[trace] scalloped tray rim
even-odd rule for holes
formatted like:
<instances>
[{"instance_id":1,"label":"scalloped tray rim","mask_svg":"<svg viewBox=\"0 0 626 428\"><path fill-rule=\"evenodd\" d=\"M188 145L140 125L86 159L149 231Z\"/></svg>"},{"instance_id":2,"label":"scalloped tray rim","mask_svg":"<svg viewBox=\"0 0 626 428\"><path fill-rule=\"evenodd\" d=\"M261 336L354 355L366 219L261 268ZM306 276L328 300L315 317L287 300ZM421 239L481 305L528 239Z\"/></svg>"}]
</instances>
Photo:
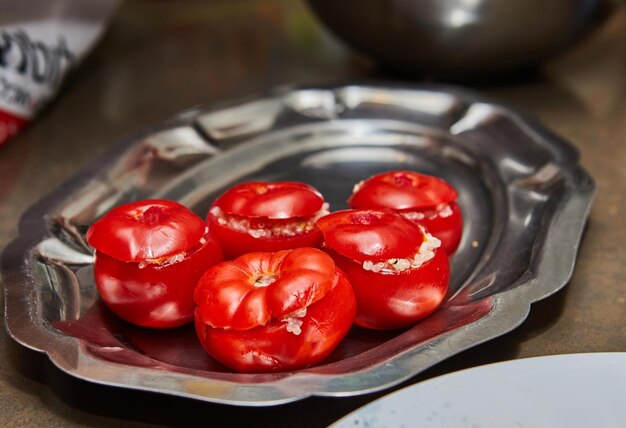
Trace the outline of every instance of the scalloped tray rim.
<instances>
[{"instance_id":1,"label":"scalloped tray rim","mask_svg":"<svg viewBox=\"0 0 626 428\"><path fill-rule=\"evenodd\" d=\"M477 103L490 104L515 120L517 124L557 147L569 165L582 176L582 181L565 208L573 211L577 219L558 237L571 249L570 253L563 256L567 262L559 272L552 272L551 281L543 281L542 270L532 281L532 290L526 283L520 287L494 296L494 308L488 315L464 328L473 330L472 339L455 343L456 349L449 348L435 358L426 356L419 368L423 370L459 352L504 334L516 328L526 319L532 303L549 296L564 287L572 274L580 241L596 190L592 178L578 165L578 151L529 117L463 88L435 85L407 86L357 83L343 86L282 88L275 90L272 95L282 95L293 90L320 89L336 90L350 86L442 92L463 98L468 104ZM81 341L55 332L46 326L44 320L38 319L36 324L18 325L13 317L17 307L8 307L18 299L22 306L29 307L31 303L24 300L25 294L15 296L16 291L8 283L5 287L5 327L11 337L25 347L46 354L56 366L69 374L87 381L108 385L163 393L218 403L254 406L263 406L287 403L311 396L344 396L364 394L392 387L417 374L413 371L385 382L371 382L364 388L363 383L359 383L359 388L347 387L354 376L363 376L363 372L337 377L338 387L325 390L312 390L296 395L279 394L260 402L257 397L250 400L222 398L171 390L145 385L114 382L78 371L57 354L55 346L72 346L79 358L91 358L81 351ZM245 104L239 100L216 107L198 106L182 112L170 120L124 139L115 144L25 211L18 223L18 237L4 249L0 262L1 273L5 282L4 273L15 274L19 270L32 282L23 258L47 231L44 216L61 203L142 139L157 132L192 123L199 113L217 111L224 107ZM280 391L281 387L316 375L297 372L271 385L274 389ZM366 372L378 381L385 372L385 367L376 367ZM108 366L114 371L128 366L99 360L98 364ZM409 350L398 357L403 362L419 357ZM138 372L164 375L162 371L145 368L132 368ZM257 384L250 387L267 389L267 384ZM439 341L454 334L454 330L443 335ZM247 101L265 97L246 97ZM187 375L179 375L186 379L195 377ZM241 384L229 385L241 389ZM545 255L553 257L548 249ZM546 264L545 258L538 265ZM212 381L217 384L230 382Z\"/></svg>"}]
</instances>

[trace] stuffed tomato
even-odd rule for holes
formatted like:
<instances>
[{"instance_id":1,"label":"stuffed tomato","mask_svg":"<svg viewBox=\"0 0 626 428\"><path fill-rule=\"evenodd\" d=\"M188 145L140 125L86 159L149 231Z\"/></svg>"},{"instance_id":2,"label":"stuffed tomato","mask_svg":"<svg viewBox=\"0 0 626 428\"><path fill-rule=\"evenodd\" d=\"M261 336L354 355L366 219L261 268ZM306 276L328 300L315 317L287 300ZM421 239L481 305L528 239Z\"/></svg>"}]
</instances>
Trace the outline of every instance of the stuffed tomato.
<instances>
[{"instance_id":1,"label":"stuffed tomato","mask_svg":"<svg viewBox=\"0 0 626 428\"><path fill-rule=\"evenodd\" d=\"M436 177L422 174L412 171L391 171L373 176L357 184L348 202L350 207L356 209L390 209L399 213L408 219L425 227L427 231L439 239L443 250L449 255L453 254L457 249L461 239L463 223L460 207L456 201L457 193L453 187L445 181Z\"/></svg>"},{"instance_id":2,"label":"stuffed tomato","mask_svg":"<svg viewBox=\"0 0 626 428\"><path fill-rule=\"evenodd\" d=\"M247 182L231 188L214 201L207 216L207 222L215 232L222 246L227 259L232 259L249 252L262 251L276 251L301 247L316 247L321 244L322 236L315 223L317 219L328 213L328 206L319 192L314 188L306 184L297 182Z\"/></svg>"},{"instance_id":3,"label":"stuffed tomato","mask_svg":"<svg viewBox=\"0 0 626 428\"><path fill-rule=\"evenodd\" d=\"M345 275L336 268L333 259L321 250L307 247L276 252L250 253L231 261L222 262L208 270L201 278L195 291L196 310L195 314L196 330L201 343L209 354L227 367L240 372L271 372L298 369L316 364L328 356L350 329L354 318L356 305L353 291Z\"/></svg>"},{"instance_id":4,"label":"stuffed tomato","mask_svg":"<svg viewBox=\"0 0 626 428\"><path fill-rule=\"evenodd\" d=\"M219 244L203 220L187 208L175 202L166 200L145 200L127 204L114 208L93 224L87 232L87 241L96 249L94 268L96 286L102 299L109 308L120 317L136 325L155 328L167 328L179 326L192 321L194 310L193 291L198 280L207 269L223 259Z\"/></svg>"},{"instance_id":5,"label":"stuffed tomato","mask_svg":"<svg viewBox=\"0 0 626 428\"><path fill-rule=\"evenodd\" d=\"M392 211L370 210L345 210L333 213L320 219L318 224L324 236L324 248L334 259L338 267L346 273L355 293L357 304L356 324L371 329L394 329L406 327L431 314L441 303L448 289L449 275L449 264L447 255L440 247L440 241L419 226Z\"/></svg>"}]
</instances>

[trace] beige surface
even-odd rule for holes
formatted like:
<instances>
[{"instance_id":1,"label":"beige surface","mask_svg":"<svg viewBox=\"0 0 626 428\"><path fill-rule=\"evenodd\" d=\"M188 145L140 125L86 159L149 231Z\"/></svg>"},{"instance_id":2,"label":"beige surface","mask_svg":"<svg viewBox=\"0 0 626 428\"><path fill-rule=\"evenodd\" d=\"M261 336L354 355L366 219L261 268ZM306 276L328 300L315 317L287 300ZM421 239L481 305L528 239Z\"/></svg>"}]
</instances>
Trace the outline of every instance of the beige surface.
<instances>
[{"instance_id":1,"label":"beige surface","mask_svg":"<svg viewBox=\"0 0 626 428\"><path fill-rule=\"evenodd\" d=\"M0 153L0 249L14 238L17 218L30 205L116 141L193 105L262 92L278 84L339 83L356 79L385 77L368 61L355 56L319 28L302 4L284 0L186 1L129 1L123 5L104 40L77 72L62 93L33 126ZM626 245L626 202L626 48L626 11L622 10L588 41L526 80L476 88L492 97L526 111L579 148L584 168L596 179L599 189L571 283L564 290L534 306L527 321L514 332L450 359L419 378L484 363L540 355L577 352L626 351ZM274 425L290 425L304 417L304 425L321 426L374 397L350 399L317 399L273 409L240 409L100 387L76 382L12 342L2 329L0 336L0 426L150 426L154 424L187 426L196 425L253 425L270 419Z\"/></svg>"}]
</instances>

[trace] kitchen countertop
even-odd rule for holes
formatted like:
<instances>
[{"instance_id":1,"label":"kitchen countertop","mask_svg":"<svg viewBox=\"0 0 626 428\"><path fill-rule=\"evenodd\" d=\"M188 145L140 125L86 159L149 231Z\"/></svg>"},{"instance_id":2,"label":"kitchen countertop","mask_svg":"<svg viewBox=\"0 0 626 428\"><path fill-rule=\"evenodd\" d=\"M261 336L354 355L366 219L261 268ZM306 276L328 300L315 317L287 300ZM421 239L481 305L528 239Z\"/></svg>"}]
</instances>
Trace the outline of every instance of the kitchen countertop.
<instances>
[{"instance_id":1,"label":"kitchen countertop","mask_svg":"<svg viewBox=\"0 0 626 428\"><path fill-rule=\"evenodd\" d=\"M372 62L355 54L323 30L302 3L285 0L150 1L132 0L122 4L100 44L76 71L57 98L30 128L0 151L0 250L15 238L17 221L23 211L121 138L128 136L197 104L218 102L264 92L277 85L296 84L313 85L400 79L377 68ZM626 351L626 246L622 243L626 233L626 108L626 9L619 10L596 34L571 51L550 62L535 74L516 80L472 87L492 98L529 113L579 149L583 166L597 182L598 191L580 248L576 267L570 283L556 294L533 305L526 321L513 332L457 355L415 377L404 385L448 372L487 363L543 355L585 352ZM238 408L97 385L72 378L56 368L41 355L18 346L0 328L0 426L115 426L119 427L217 425L244 426L271 421L273 426L323 426L384 393L349 398L314 398L273 408Z\"/></svg>"}]
</instances>

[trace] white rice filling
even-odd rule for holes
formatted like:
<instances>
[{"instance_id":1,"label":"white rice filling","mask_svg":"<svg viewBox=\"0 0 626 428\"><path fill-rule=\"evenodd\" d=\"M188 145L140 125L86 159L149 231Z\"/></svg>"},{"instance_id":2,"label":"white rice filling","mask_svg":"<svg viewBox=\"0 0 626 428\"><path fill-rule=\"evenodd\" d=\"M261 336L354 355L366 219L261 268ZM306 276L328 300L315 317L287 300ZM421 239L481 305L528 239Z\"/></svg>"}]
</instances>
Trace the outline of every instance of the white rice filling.
<instances>
[{"instance_id":1,"label":"white rice filling","mask_svg":"<svg viewBox=\"0 0 626 428\"><path fill-rule=\"evenodd\" d=\"M255 238L289 237L296 236L306 233L312 230L315 226L316 221L329 213L329 203L324 203L318 212L316 212L313 216L306 220L288 222L283 224L274 224L270 221L266 224L259 224L256 218L257 224L253 227L251 219L244 217L226 214L218 207L211 208L210 212L216 219L220 225L241 233L246 233Z\"/></svg>"},{"instance_id":2,"label":"white rice filling","mask_svg":"<svg viewBox=\"0 0 626 428\"><path fill-rule=\"evenodd\" d=\"M306 307L297 311L282 319L282 322L286 323L286 330L291 333L297 336L301 334L302 330L301 329L303 322L302 318L307 315L307 309Z\"/></svg>"},{"instance_id":3,"label":"white rice filling","mask_svg":"<svg viewBox=\"0 0 626 428\"><path fill-rule=\"evenodd\" d=\"M352 193L354 194L358 192L363 186L365 182L366 181L362 181L364 180L360 181L353 186L353 190Z\"/></svg>"},{"instance_id":4,"label":"white rice filling","mask_svg":"<svg viewBox=\"0 0 626 428\"><path fill-rule=\"evenodd\" d=\"M427 219L432 220L438 218L445 218L449 217L453 215L452 209L448 203L443 203L437 205L434 210L430 210L421 212L401 212L400 214L406 218L413 221L417 221Z\"/></svg>"},{"instance_id":5,"label":"white rice filling","mask_svg":"<svg viewBox=\"0 0 626 428\"><path fill-rule=\"evenodd\" d=\"M410 258L393 258L385 261L377 262L367 260L362 263L363 270L370 271L377 273L382 272L395 273L405 271L409 269L417 269L434 257L435 253L434 251L441 246L441 241L427 232L422 228L424 232L424 240L417 253Z\"/></svg>"}]
</instances>

